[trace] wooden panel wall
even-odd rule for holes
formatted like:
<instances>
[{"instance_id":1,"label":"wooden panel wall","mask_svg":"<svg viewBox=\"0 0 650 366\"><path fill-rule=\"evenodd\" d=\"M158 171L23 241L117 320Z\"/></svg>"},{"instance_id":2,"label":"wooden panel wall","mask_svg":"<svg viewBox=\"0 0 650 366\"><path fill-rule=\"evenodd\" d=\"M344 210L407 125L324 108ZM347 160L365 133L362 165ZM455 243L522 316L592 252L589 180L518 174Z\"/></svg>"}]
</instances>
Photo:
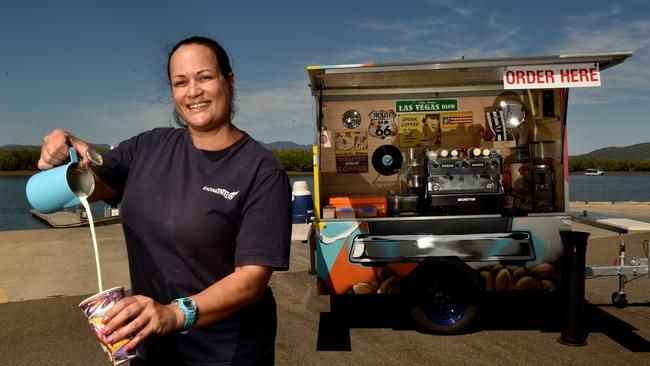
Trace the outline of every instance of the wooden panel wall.
<instances>
[{"instance_id":1,"label":"wooden panel wall","mask_svg":"<svg viewBox=\"0 0 650 366\"><path fill-rule=\"evenodd\" d=\"M321 205L327 205L330 197L358 195L384 195L390 190L399 192L398 175L386 176L380 175L372 166L372 156L375 150L386 143L399 147L399 136L389 139L372 138L368 133L368 173L336 174L335 136L337 132L368 132L371 120L369 115L372 111L385 110L395 110L395 98L385 100L333 101L325 102L323 106L323 128L331 134L332 148L321 148L320 170L321 174ZM424 149L457 148L465 148L480 146L498 150L507 163L514 152L515 141L502 142L482 141L481 137L485 135L486 121L486 111L494 110L497 95L492 96L466 96L458 98L459 112L472 112L474 125L468 128L459 128L451 130L441 129L441 145L416 148L417 153L422 154ZM556 141L552 154L557 178L562 176L560 163L562 132L559 118L549 119L547 118L534 129L530 128L527 133L531 139ZM347 129L342 122L342 115L349 109L358 111L361 115L361 125L355 129ZM556 179L556 192L561 200L562 179ZM535 91L532 99L537 109L542 98ZM527 116L533 116L528 99L524 94L523 100L527 106ZM403 155L407 155L408 147L401 148ZM526 123L532 126L532 118ZM559 110L559 100L555 107ZM398 116L394 120L398 125Z\"/></svg>"},{"instance_id":2,"label":"wooden panel wall","mask_svg":"<svg viewBox=\"0 0 650 366\"><path fill-rule=\"evenodd\" d=\"M320 164L321 178L321 197L326 205L330 197L374 194L385 195L388 190L397 190L397 175L389 176L382 176L373 169L371 161L372 154L380 146L386 144L397 144L396 137L391 141L368 136L368 173L356 173L336 174L335 136L337 132L344 132L361 131L367 133L370 125L370 119L369 114L374 110L395 110L395 101L383 100L381 101L346 101L328 102L323 107L323 128L331 132L332 148L321 148L321 160ZM342 122L342 116L348 110L357 110L361 115L361 125L354 130L346 128Z\"/></svg>"}]
</instances>

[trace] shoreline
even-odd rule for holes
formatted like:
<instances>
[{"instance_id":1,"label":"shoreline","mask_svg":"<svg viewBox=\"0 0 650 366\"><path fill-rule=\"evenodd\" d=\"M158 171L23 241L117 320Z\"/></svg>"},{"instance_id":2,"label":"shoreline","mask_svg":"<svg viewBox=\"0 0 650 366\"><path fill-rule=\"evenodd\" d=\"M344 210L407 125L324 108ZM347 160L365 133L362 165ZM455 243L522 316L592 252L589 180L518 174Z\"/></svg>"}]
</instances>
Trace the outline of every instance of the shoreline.
<instances>
[{"instance_id":1,"label":"shoreline","mask_svg":"<svg viewBox=\"0 0 650 366\"><path fill-rule=\"evenodd\" d=\"M292 176L313 176L313 171L308 172L290 171L286 171L287 175L291 177Z\"/></svg>"},{"instance_id":2,"label":"shoreline","mask_svg":"<svg viewBox=\"0 0 650 366\"><path fill-rule=\"evenodd\" d=\"M39 171L37 170L33 171L29 170L21 170L19 171L0 171L0 176L30 176L37 173Z\"/></svg>"},{"instance_id":3,"label":"shoreline","mask_svg":"<svg viewBox=\"0 0 650 366\"><path fill-rule=\"evenodd\" d=\"M33 175L39 172L41 170L0 170L0 177L28 177ZM609 174L617 175L621 174L640 175L650 174L650 172L636 172L614 171L607 171L604 173ZM286 171L287 175L291 177L299 176L304 175L309 176L313 176L315 172L302 172ZM584 175L585 172L577 171L575 172L569 172L569 175Z\"/></svg>"},{"instance_id":4,"label":"shoreline","mask_svg":"<svg viewBox=\"0 0 650 366\"><path fill-rule=\"evenodd\" d=\"M35 170L33 171L29 170L11 171L1 171L0 169L0 176L30 176L39 172L39 170ZM286 172L288 176L313 176L313 171L308 172L288 171Z\"/></svg>"},{"instance_id":5,"label":"shoreline","mask_svg":"<svg viewBox=\"0 0 650 366\"><path fill-rule=\"evenodd\" d=\"M619 218L625 218L650 223L650 201L571 201L567 214L574 212L580 212L585 210L606 215L610 217ZM27 228L7 230L0 229L0 233L13 232L21 232L39 230L61 230L61 228L47 227L40 227L38 228ZM112 226L119 223L110 223L105 226Z\"/></svg>"},{"instance_id":6,"label":"shoreline","mask_svg":"<svg viewBox=\"0 0 650 366\"><path fill-rule=\"evenodd\" d=\"M32 171L30 170L12 171L0 171L0 176L30 176L40 171L36 170ZM607 171L604 173L617 174L650 174L650 171ZM286 171L288 176L313 176L313 171L306 172L292 171ZM570 172L569 175L584 175L584 171L576 171L574 172Z\"/></svg>"},{"instance_id":7,"label":"shoreline","mask_svg":"<svg viewBox=\"0 0 650 366\"><path fill-rule=\"evenodd\" d=\"M650 174L650 171L604 171L605 174L619 174L623 175L632 174ZM584 175L585 171L572 171L574 172L569 172L569 175Z\"/></svg>"},{"instance_id":8,"label":"shoreline","mask_svg":"<svg viewBox=\"0 0 650 366\"><path fill-rule=\"evenodd\" d=\"M594 206L617 205L629 205L633 206L640 205L650 205L650 201L570 201L570 205L590 205Z\"/></svg>"}]
</instances>

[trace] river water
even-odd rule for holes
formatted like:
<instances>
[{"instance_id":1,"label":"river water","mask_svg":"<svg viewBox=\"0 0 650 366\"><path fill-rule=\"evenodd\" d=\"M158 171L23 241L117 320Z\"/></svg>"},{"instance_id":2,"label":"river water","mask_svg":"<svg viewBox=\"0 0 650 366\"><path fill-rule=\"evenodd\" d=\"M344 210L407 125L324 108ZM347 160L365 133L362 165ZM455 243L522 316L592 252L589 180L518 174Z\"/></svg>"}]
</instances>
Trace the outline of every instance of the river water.
<instances>
[{"instance_id":1,"label":"river water","mask_svg":"<svg viewBox=\"0 0 650 366\"><path fill-rule=\"evenodd\" d=\"M650 201L650 174L630 173L607 173L603 176L587 176L575 174L570 176L570 201ZM25 195L25 187L28 177L14 177L0 176L0 231L38 229L50 227L41 221L31 216L30 208ZM94 217L103 217L105 204L96 202L91 205ZM313 193L313 177L309 176L290 176L291 183L301 180L307 181Z\"/></svg>"},{"instance_id":2,"label":"river water","mask_svg":"<svg viewBox=\"0 0 650 366\"><path fill-rule=\"evenodd\" d=\"M49 228L50 226L42 221L33 217L30 212L31 208L26 198L25 187L29 177L23 176L0 176L0 231L38 229ZM96 202L91 204L92 213L94 217L103 217L105 204L102 202Z\"/></svg>"},{"instance_id":3,"label":"river water","mask_svg":"<svg viewBox=\"0 0 650 366\"><path fill-rule=\"evenodd\" d=\"M643 202L650 201L650 174L636 173L606 173L602 176L588 176L575 174L570 176L570 201L641 201Z\"/></svg>"}]
</instances>

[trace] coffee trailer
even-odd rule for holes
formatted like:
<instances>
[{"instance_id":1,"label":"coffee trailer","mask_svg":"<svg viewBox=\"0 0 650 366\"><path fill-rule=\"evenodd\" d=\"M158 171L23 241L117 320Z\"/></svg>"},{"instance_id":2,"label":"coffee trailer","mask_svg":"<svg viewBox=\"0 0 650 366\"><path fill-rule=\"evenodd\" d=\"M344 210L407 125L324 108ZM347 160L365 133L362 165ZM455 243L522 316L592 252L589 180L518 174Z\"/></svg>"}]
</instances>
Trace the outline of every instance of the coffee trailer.
<instances>
[{"instance_id":1,"label":"coffee trailer","mask_svg":"<svg viewBox=\"0 0 650 366\"><path fill-rule=\"evenodd\" d=\"M399 294L408 302L411 316L420 327L436 333L456 333L471 323L477 311L477 296L482 291L552 291L561 287L563 247L561 232L571 231L568 188L567 105L570 88L600 86L600 72L632 57L632 52L576 55L462 60L417 63L311 66L307 68L312 95L317 142L314 147L314 176L315 234L309 242L312 253L312 272L316 274L320 294L357 296L376 294Z\"/></svg>"}]
</instances>

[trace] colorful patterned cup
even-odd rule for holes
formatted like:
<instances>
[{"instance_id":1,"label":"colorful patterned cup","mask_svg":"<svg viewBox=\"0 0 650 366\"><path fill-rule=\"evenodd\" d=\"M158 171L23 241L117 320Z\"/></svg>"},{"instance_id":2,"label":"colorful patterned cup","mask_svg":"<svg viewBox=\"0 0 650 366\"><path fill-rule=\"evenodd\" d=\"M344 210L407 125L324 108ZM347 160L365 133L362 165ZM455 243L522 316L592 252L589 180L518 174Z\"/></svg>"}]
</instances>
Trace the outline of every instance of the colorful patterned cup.
<instances>
[{"instance_id":1,"label":"colorful patterned cup","mask_svg":"<svg viewBox=\"0 0 650 366\"><path fill-rule=\"evenodd\" d=\"M104 335L102 335L102 331L105 327L101 320L112 306L124 297L124 291L123 287L115 287L94 295L82 301L79 305L79 307L87 319L90 326L98 340L104 351L109 356L110 362L114 365L118 365L123 363L136 356L134 349L129 352L124 351L124 346L129 342L130 338L122 340L113 344L106 344Z\"/></svg>"}]
</instances>

